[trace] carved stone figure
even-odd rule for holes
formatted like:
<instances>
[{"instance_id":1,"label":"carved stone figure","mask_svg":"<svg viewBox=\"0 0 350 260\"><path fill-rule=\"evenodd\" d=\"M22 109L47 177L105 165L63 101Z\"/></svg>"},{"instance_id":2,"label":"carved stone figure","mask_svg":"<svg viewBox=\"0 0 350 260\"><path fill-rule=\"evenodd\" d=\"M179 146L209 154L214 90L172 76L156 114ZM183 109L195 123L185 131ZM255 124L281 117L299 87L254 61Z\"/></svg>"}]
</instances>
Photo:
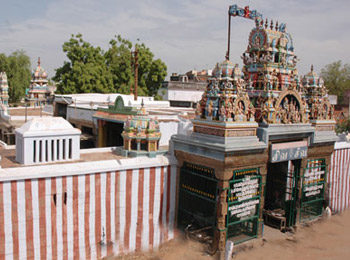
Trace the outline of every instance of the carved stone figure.
<instances>
[{"instance_id":1,"label":"carved stone figure","mask_svg":"<svg viewBox=\"0 0 350 260\"><path fill-rule=\"evenodd\" d=\"M212 100L210 100L207 108L207 116L211 117L213 112L213 104Z\"/></svg>"}]
</instances>

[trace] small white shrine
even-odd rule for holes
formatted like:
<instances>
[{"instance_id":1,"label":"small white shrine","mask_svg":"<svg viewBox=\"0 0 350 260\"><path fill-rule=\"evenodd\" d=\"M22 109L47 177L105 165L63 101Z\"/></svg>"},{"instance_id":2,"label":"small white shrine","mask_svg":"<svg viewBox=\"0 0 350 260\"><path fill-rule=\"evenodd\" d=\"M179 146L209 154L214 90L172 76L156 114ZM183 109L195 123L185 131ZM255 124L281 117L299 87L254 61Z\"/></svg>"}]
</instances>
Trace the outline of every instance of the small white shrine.
<instances>
[{"instance_id":1,"label":"small white shrine","mask_svg":"<svg viewBox=\"0 0 350 260\"><path fill-rule=\"evenodd\" d=\"M35 118L29 121L19 128L15 130L16 140L16 160L23 165L27 165L40 164L54 162L79 160L80 156L80 138L81 132L79 129L75 128L66 120L60 117L53 117L51 118Z\"/></svg>"}]
</instances>

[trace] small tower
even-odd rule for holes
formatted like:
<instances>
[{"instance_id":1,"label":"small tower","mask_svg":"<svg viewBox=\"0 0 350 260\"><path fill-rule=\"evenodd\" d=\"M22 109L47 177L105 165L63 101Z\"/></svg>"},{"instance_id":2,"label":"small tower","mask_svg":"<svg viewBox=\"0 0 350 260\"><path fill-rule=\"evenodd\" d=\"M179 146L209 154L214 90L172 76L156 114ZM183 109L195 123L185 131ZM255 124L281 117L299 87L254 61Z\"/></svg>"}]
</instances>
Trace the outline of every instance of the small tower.
<instances>
[{"instance_id":1,"label":"small tower","mask_svg":"<svg viewBox=\"0 0 350 260\"><path fill-rule=\"evenodd\" d=\"M137 111L137 115L130 115L126 121L124 125L124 130L122 134L124 141L124 146L121 152L123 156L133 157L146 156L152 158L159 154L165 153L166 151L159 150L159 141L161 137L159 126L158 118L156 117L153 118L149 116L144 107L143 101L142 99L141 109Z\"/></svg>"},{"instance_id":2,"label":"small tower","mask_svg":"<svg viewBox=\"0 0 350 260\"><path fill-rule=\"evenodd\" d=\"M38 105L42 104L46 102L50 96L51 92L48 86L47 72L41 67L40 56L38 59L38 66L36 67L32 73L32 77L30 87L27 89L26 94L26 100L29 100L31 106Z\"/></svg>"},{"instance_id":3,"label":"small tower","mask_svg":"<svg viewBox=\"0 0 350 260\"><path fill-rule=\"evenodd\" d=\"M2 104L8 107L8 101L9 97L8 92L8 85L7 76L5 72L0 72L0 99Z\"/></svg>"}]
</instances>

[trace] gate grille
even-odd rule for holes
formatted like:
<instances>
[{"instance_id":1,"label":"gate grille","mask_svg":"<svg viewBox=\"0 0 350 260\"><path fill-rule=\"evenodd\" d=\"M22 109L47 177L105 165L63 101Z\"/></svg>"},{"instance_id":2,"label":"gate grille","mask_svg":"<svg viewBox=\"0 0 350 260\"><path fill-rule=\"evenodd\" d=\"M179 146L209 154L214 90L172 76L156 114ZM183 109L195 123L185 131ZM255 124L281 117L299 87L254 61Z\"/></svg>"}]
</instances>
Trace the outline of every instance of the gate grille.
<instances>
[{"instance_id":1,"label":"gate grille","mask_svg":"<svg viewBox=\"0 0 350 260\"><path fill-rule=\"evenodd\" d=\"M216 204L217 184L217 179L215 178L214 169L185 162L180 172L179 206L178 225L180 228L184 228L188 225L191 224L197 228L210 226L215 227Z\"/></svg>"},{"instance_id":2,"label":"gate grille","mask_svg":"<svg viewBox=\"0 0 350 260\"><path fill-rule=\"evenodd\" d=\"M233 180L229 182L228 201L227 230L227 238L233 240L236 244L257 237L260 204L261 184L261 177L257 168L234 171Z\"/></svg>"},{"instance_id":3,"label":"gate grille","mask_svg":"<svg viewBox=\"0 0 350 260\"><path fill-rule=\"evenodd\" d=\"M327 172L327 168L325 163L325 159L315 159L313 160L308 160L307 165L308 166L304 169L304 173L302 177L302 193L300 211L300 222L304 222L318 217L318 216L322 215L322 205L324 198L325 185L326 181Z\"/></svg>"}]
</instances>

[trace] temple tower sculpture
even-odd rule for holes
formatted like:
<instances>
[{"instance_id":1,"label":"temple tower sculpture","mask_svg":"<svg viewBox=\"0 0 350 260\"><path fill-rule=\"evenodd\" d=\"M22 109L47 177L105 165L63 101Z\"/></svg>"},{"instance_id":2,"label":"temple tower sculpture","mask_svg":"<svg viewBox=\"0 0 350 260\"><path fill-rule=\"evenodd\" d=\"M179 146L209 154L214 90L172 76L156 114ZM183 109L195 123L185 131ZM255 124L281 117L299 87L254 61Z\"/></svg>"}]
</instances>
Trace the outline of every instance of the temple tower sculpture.
<instances>
[{"instance_id":1,"label":"temple tower sculpture","mask_svg":"<svg viewBox=\"0 0 350 260\"><path fill-rule=\"evenodd\" d=\"M178 223L179 227L190 222L203 228L210 227L209 233L214 237L212 250L223 250L227 238L234 237L244 229L247 236L240 237L242 241L252 237L256 237L261 229L262 217L260 198L263 189L260 168L266 167L267 154L266 150L267 146L257 138L257 132L258 124L255 120L255 110L248 96L247 84L243 79L241 70L228 59L214 66L213 77L209 79L207 87L196 109L196 117L193 121L193 132L191 136L176 135L172 137L175 155L179 163L179 177Z\"/></svg>"},{"instance_id":2,"label":"temple tower sculpture","mask_svg":"<svg viewBox=\"0 0 350 260\"><path fill-rule=\"evenodd\" d=\"M26 100L29 101L29 102L31 106L43 104L47 102L50 97L51 93L51 90L49 89L48 82L48 77L47 73L41 65L40 58L38 58L38 64L37 66L32 73L32 77L30 86L26 91Z\"/></svg>"}]
</instances>

